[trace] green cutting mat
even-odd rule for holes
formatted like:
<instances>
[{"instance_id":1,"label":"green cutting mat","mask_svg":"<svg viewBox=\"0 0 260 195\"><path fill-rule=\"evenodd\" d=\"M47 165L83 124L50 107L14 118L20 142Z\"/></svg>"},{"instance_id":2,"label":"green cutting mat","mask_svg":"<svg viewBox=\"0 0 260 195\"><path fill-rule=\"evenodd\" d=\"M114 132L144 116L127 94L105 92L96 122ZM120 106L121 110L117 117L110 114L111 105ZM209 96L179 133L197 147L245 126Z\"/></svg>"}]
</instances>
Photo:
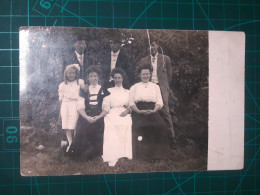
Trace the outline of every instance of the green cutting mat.
<instances>
[{"instance_id":1,"label":"green cutting mat","mask_svg":"<svg viewBox=\"0 0 260 195\"><path fill-rule=\"evenodd\" d=\"M0 0L0 7L0 128L0 194L126 194L232 194L260 194L260 114L260 3L256 0L176 0L137 0L133 1L127 0L102 1L78 0ZM177 29L200 30L221 30L244 31L246 35L246 65L245 102L246 106L245 113L245 169L240 171L209 171L166 173L153 173L86 176L38 177L21 177L19 165L19 56L18 30L20 26L64 26L87 27L135 28Z\"/></svg>"}]
</instances>

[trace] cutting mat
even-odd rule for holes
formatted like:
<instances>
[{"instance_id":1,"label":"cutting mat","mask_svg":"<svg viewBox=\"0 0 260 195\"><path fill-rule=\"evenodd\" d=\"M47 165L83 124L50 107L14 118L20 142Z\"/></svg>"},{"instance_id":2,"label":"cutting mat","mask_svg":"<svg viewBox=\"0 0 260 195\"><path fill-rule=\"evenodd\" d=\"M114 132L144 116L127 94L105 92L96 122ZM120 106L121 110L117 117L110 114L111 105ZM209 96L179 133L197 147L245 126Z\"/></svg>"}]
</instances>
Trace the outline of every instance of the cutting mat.
<instances>
[{"instance_id":1,"label":"cutting mat","mask_svg":"<svg viewBox=\"0 0 260 195\"><path fill-rule=\"evenodd\" d=\"M0 194L197 194L260 194L260 114L260 3L256 0L171 0L127 0L104 0L98 1L84 0L1 0L0 8L0 128ZM87 27L128 28L142 28L196 30L221 30L242 31L246 32L246 54L245 111L245 165L244 170L232 171L207 171L164 173L120 174L108 175L45 177L21 177L19 164L19 54L18 31L20 26L64 26Z\"/></svg>"}]
</instances>

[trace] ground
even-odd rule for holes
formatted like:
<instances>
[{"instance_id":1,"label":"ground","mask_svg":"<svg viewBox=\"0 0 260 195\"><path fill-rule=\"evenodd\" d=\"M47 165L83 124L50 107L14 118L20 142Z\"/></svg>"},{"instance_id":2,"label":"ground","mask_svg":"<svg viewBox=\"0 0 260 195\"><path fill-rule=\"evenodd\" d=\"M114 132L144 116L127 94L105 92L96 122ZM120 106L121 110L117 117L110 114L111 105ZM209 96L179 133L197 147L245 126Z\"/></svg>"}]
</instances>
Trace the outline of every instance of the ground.
<instances>
[{"instance_id":1,"label":"ground","mask_svg":"<svg viewBox=\"0 0 260 195\"><path fill-rule=\"evenodd\" d=\"M165 160L147 161L130 160L123 158L119 160L115 167L109 167L108 164L103 162L101 157L90 161L76 162L72 160L67 156L64 156L64 154L59 146L59 134L55 135L50 135L46 133L40 134L32 130L20 130L27 132L21 134L21 174L26 176L59 175L105 174L120 173L152 172L160 172L198 170L207 170L207 146L203 147L199 144L190 139L177 136L177 142L171 151L171 155ZM45 149L37 149L38 145L43 145Z\"/></svg>"}]
</instances>

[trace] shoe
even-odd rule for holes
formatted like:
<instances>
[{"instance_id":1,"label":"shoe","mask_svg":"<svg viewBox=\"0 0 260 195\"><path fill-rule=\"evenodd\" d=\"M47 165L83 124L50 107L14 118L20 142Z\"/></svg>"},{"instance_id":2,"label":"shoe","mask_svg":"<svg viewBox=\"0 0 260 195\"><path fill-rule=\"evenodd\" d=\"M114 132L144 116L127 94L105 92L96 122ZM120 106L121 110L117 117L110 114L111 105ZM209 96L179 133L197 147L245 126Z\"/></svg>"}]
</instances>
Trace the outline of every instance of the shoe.
<instances>
[{"instance_id":1,"label":"shoe","mask_svg":"<svg viewBox=\"0 0 260 195\"><path fill-rule=\"evenodd\" d=\"M177 142L175 137L172 137L170 141L170 146L172 149L176 149Z\"/></svg>"},{"instance_id":2,"label":"shoe","mask_svg":"<svg viewBox=\"0 0 260 195\"><path fill-rule=\"evenodd\" d=\"M173 137L172 136L171 141L173 144L177 144L177 141L175 137Z\"/></svg>"}]
</instances>

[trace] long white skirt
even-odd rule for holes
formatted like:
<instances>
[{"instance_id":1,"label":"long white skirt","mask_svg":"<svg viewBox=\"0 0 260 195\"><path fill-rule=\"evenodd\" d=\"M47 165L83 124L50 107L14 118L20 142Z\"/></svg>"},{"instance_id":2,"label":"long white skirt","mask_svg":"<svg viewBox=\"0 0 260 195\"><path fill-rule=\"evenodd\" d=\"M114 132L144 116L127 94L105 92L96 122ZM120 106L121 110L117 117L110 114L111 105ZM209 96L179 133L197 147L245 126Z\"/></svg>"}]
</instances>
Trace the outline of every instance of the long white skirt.
<instances>
[{"instance_id":1,"label":"long white skirt","mask_svg":"<svg viewBox=\"0 0 260 195\"><path fill-rule=\"evenodd\" d=\"M104 132L103 157L104 162L115 161L117 161L119 158L126 157L129 159L132 159L132 121L131 116L129 113L128 115L124 117L120 117L119 115L126 109L122 107L116 107L111 109L110 109L108 114L106 115L104 119L105 127Z\"/></svg>"},{"instance_id":2,"label":"long white skirt","mask_svg":"<svg viewBox=\"0 0 260 195\"><path fill-rule=\"evenodd\" d=\"M73 101L69 102L70 101L64 101L63 103L62 101L61 110L62 128L63 129L67 129L74 130L76 126L79 115L77 109L77 101Z\"/></svg>"}]
</instances>

